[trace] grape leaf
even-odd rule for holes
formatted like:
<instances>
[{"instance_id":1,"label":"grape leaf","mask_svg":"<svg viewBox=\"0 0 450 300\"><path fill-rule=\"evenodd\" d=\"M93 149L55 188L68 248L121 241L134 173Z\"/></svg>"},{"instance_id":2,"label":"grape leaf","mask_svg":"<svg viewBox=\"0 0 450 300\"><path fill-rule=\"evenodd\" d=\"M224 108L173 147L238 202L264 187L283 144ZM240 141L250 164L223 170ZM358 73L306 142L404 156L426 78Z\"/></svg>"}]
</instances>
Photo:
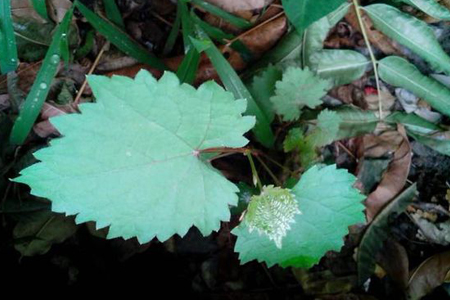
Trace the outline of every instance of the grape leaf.
<instances>
[{"instance_id":1,"label":"grape leaf","mask_svg":"<svg viewBox=\"0 0 450 300\"><path fill-rule=\"evenodd\" d=\"M256 229L259 234L265 234L269 239L274 241L277 248L282 249L282 240L290 228L291 223L295 222L294 219L295 215L300 213L297 202L295 198L288 189L284 189L271 185L264 187L260 195L253 196L249 204L245 217L245 222L246 222L250 232Z\"/></svg>"},{"instance_id":2,"label":"grape leaf","mask_svg":"<svg viewBox=\"0 0 450 300\"><path fill-rule=\"evenodd\" d=\"M316 76L307 68L303 69L296 67L289 67L285 72L281 81L276 82L276 86L275 95L270 99L274 106L275 111L282 116L285 121L292 121L298 119L301 114L301 109L306 106L310 108L314 108L322 103L321 98L326 95L327 92L330 87L329 81L323 80Z\"/></svg>"},{"instance_id":3,"label":"grape leaf","mask_svg":"<svg viewBox=\"0 0 450 300\"><path fill-rule=\"evenodd\" d=\"M317 121L317 126L312 132L306 139L306 143L311 143L315 147L320 147L329 144L335 140L337 136L339 129L340 124L342 120L340 116L336 112L325 109L319 115Z\"/></svg>"},{"instance_id":4,"label":"grape leaf","mask_svg":"<svg viewBox=\"0 0 450 300\"><path fill-rule=\"evenodd\" d=\"M193 224L205 235L219 228L221 221L228 221L230 217L229 205L236 205L238 188L226 179L207 162L201 150L218 147L242 147L249 141L242 136L255 124L254 117L241 117L246 108L246 100L234 100L234 96L213 82L204 83L197 90L186 84L181 84L174 73L166 72L158 82L147 71L140 71L135 80L120 76L109 78L101 76L90 76L89 81L98 102L80 105L81 114L72 114L55 117L50 120L64 137L52 141L50 147L37 151L34 155L41 162L24 169L15 181L30 185L32 194L50 199L53 211L76 216L76 223L97 221L97 229L110 226L108 238L120 237L129 238L136 236L142 244L156 236L161 242L176 234L183 236Z\"/></svg>"},{"instance_id":5,"label":"grape leaf","mask_svg":"<svg viewBox=\"0 0 450 300\"><path fill-rule=\"evenodd\" d=\"M260 262L266 262L269 267L278 264L284 267L292 266L308 268L317 263L326 252L332 250L339 250L343 244L343 236L348 233L348 226L365 220L363 212L364 207L361 201L365 198L352 186L357 179L345 170L337 170L335 164L321 168L315 166L309 169L291 191L295 197L302 213L295 216L295 223L291 223L291 228L283 239L283 246L280 250L266 235L260 235L256 232L249 232L248 226L243 222L231 232L238 237L234 251L238 252L242 264L256 259Z\"/></svg>"}]
</instances>

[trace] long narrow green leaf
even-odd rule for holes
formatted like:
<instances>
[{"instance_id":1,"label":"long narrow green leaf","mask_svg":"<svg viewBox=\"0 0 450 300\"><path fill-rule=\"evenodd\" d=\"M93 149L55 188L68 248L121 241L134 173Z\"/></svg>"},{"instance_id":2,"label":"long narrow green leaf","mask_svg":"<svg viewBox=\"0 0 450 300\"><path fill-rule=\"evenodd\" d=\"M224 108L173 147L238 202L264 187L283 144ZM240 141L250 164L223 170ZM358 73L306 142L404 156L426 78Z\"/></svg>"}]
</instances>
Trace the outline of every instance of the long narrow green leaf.
<instances>
[{"instance_id":1,"label":"long narrow green leaf","mask_svg":"<svg viewBox=\"0 0 450 300\"><path fill-rule=\"evenodd\" d=\"M360 109L356 107L351 107L345 106L335 110L340 119L339 128L336 138L338 140L353 137L361 136L374 131L379 121L376 115L371 111L365 111Z\"/></svg>"},{"instance_id":2,"label":"long narrow green leaf","mask_svg":"<svg viewBox=\"0 0 450 300\"><path fill-rule=\"evenodd\" d=\"M332 50L326 49L317 52L310 56L310 61L311 69L317 73L321 77L325 79L331 79L336 87L337 86L350 83L358 79L363 76L367 68L370 64L370 60L358 52L351 50Z\"/></svg>"},{"instance_id":3,"label":"long narrow green leaf","mask_svg":"<svg viewBox=\"0 0 450 300\"><path fill-rule=\"evenodd\" d=\"M427 146L444 155L450 156L450 132L439 132L432 134L424 134L418 133L412 130L407 130L407 134L418 142Z\"/></svg>"},{"instance_id":4,"label":"long narrow green leaf","mask_svg":"<svg viewBox=\"0 0 450 300\"><path fill-rule=\"evenodd\" d=\"M124 24L122 16L119 9L118 8L116 3L115 0L103 0L104 5L107 18L117 26L123 29L125 28L125 24Z\"/></svg>"},{"instance_id":5,"label":"long narrow green leaf","mask_svg":"<svg viewBox=\"0 0 450 300\"><path fill-rule=\"evenodd\" d=\"M244 19L227 12L218 7L211 4L205 1L201 0L191 0L193 4L194 4L202 8L208 12L221 18L233 25L237 27L242 29L246 29L252 26L252 23Z\"/></svg>"},{"instance_id":6,"label":"long narrow green leaf","mask_svg":"<svg viewBox=\"0 0 450 300\"><path fill-rule=\"evenodd\" d=\"M14 32L11 15L11 6L10 0L1 0L0 3L0 67L2 74L5 74L16 69L18 64L18 59L16 42Z\"/></svg>"},{"instance_id":7,"label":"long narrow green leaf","mask_svg":"<svg viewBox=\"0 0 450 300\"><path fill-rule=\"evenodd\" d=\"M215 27L204 21L197 16L194 11L191 11L191 17L193 21L197 24L207 33L210 38L218 42L222 43L226 43L225 39L226 40L230 40L234 38L234 35L226 33L219 28Z\"/></svg>"},{"instance_id":8,"label":"long narrow green leaf","mask_svg":"<svg viewBox=\"0 0 450 300\"><path fill-rule=\"evenodd\" d=\"M48 21L51 21L48 15L47 7L46 2L45 0L31 0L32 5L36 12L43 18Z\"/></svg>"},{"instance_id":9,"label":"long narrow green leaf","mask_svg":"<svg viewBox=\"0 0 450 300\"><path fill-rule=\"evenodd\" d=\"M428 102L433 108L450 117L450 90L439 82L430 77L425 76L412 64L400 57L391 56L381 60L379 63L379 75L382 80L392 85L404 88L412 92L417 96L422 98Z\"/></svg>"},{"instance_id":10,"label":"long narrow green leaf","mask_svg":"<svg viewBox=\"0 0 450 300\"><path fill-rule=\"evenodd\" d=\"M104 19L97 15L80 2L76 0L75 5L94 28L114 45L126 54L131 56L140 62L160 70L164 70L167 69L163 62L150 53L138 43L133 40L126 34L109 21Z\"/></svg>"},{"instance_id":11,"label":"long narrow green leaf","mask_svg":"<svg viewBox=\"0 0 450 300\"><path fill-rule=\"evenodd\" d=\"M180 31L181 23L181 10L180 6L182 5L182 1L178 1L177 4L177 8L176 17L168 37L164 46L163 51L162 50L163 55L167 55L172 51Z\"/></svg>"},{"instance_id":12,"label":"long narrow green leaf","mask_svg":"<svg viewBox=\"0 0 450 300\"><path fill-rule=\"evenodd\" d=\"M424 22L410 15L404 13L392 6L384 4L375 4L364 7L364 9L372 20L375 27L382 32L399 43L407 47L412 51L424 59L437 71L443 71L450 75L450 58L445 52L440 45L434 34L433 30Z\"/></svg>"},{"instance_id":13,"label":"long narrow green leaf","mask_svg":"<svg viewBox=\"0 0 450 300\"><path fill-rule=\"evenodd\" d=\"M274 136L271 129L269 121L264 113L254 100L252 96L238 75L215 45L213 43L199 27L196 27L199 33L198 35L201 40L196 39L192 39L194 44L199 52L205 51L215 68L218 74L227 90L233 93L236 99L247 99L247 106L246 115L252 115L256 117L256 124L253 131L257 140L267 147L272 147L274 143Z\"/></svg>"},{"instance_id":14,"label":"long narrow green leaf","mask_svg":"<svg viewBox=\"0 0 450 300\"><path fill-rule=\"evenodd\" d=\"M179 79L182 83L187 83L191 84L193 83L195 79L196 73L197 72L200 60L200 54L196 48L192 47L187 53L184 58L179 67L176 74Z\"/></svg>"},{"instance_id":15,"label":"long narrow green leaf","mask_svg":"<svg viewBox=\"0 0 450 300\"><path fill-rule=\"evenodd\" d=\"M67 11L65 16L55 33L51 44L48 50L44 60L31 89L28 95L17 119L13 127L10 138L11 143L16 144L21 144L24 142L37 118L49 92L50 86L57 72L57 70L61 60L61 42L65 35L66 37L72 19L74 7Z\"/></svg>"},{"instance_id":16,"label":"long narrow green leaf","mask_svg":"<svg viewBox=\"0 0 450 300\"><path fill-rule=\"evenodd\" d=\"M410 5L424 12L432 17L437 19L440 20L445 20L449 21L450 19L450 12L447 8L440 4L435 0L396 0L397 2L400 1Z\"/></svg>"}]
</instances>

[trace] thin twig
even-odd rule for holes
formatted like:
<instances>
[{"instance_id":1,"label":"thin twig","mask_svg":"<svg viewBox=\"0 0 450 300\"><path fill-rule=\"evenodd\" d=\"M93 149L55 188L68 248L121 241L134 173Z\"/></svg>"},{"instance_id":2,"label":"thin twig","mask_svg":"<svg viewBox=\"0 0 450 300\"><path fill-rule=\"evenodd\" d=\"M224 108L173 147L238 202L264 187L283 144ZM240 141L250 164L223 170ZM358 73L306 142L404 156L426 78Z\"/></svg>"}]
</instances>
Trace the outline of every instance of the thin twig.
<instances>
[{"instance_id":1,"label":"thin twig","mask_svg":"<svg viewBox=\"0 0 450 300\"><path fill-rule=\"evenodd\" d=\"M78 92L76 97L73 103L75 107L77 107L81 98L82 95L87 85L87 76L92 74L95 70L102 56L106 49L107 44L105 44L101 49L95 60L86 76L84 81Z\"/></svg>"},{"instance_id":2,"label":"thin twig","mask_svg":"<svg viewBox=\"0 0 450 300\"><path fill-rule=\"evenodd\" d=\"M379 111L379 120L383 120L382 102L381 95L381 88L378 73L377 65L377 61L375 57L368 37L362 18L360 10L361 8L358 2L358 0L353 0L354 7L360 28L366 45L368 49L371 60L373 66L376 84L378 93Z\"/></svg>"},{"instance_id":3,"label":"thin twig","mask_svg":"<svg viewBox=\"0 0 450 300\"><path fill-rule=\"evenodd\" d=\"M229 48L231 45L231 44L245 36L251 33L259 28L264 25L280 17L285 14L284 11L283 11L270 18L254 27L249 30L244 32L236 37L228 41L224 48L223 49Z\"/></svg>"},{"instance_id":4,"label":"thin twig","mask_svg":"<svg viewBox=\"0 0 450 300\"><path fill-rule=\"evenodd\" d=\"M277 186L281 186L282 185L280 181L278 179L270 169L258 155L255 155L256 158L264 168L273 180L274 182Z\"/></svg>"},{"instance_id":5,"label":"thin twig","mask_svg":"<svg viewBox=\"0 0 450 300\"><path fill-rule=\"evenodd\" d=\"M248 159L250 164L253 177L255 185L257 185L260 190L262 190L262 184L257 171L253 160L251 151L249 150L245 152L245 156L246 155Z\"/></svg>"}]
</instances>

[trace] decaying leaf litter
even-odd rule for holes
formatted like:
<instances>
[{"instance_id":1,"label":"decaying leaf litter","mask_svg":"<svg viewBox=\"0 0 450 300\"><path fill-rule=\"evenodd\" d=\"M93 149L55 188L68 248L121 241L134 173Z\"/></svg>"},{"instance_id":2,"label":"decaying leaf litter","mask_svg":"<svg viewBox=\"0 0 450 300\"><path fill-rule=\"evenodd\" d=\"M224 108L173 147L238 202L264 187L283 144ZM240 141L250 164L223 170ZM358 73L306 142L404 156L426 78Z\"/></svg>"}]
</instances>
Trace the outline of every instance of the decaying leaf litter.
<instances>
[{"instance_id":1,"label":"decaying leaf litter","mask_svg":"<svg viewBox=\"0 0 450 300\"><path fill-rule=\"evenodd\" d=\"M0 113L2 216L2 264L9 273L11 283L19 277L34 286L43 283L42 275L36 277L36 266L44 266L49 277L63 285L83 288L95 281L136 287L149 281L161 289L177 287L205 298L220 298L377 299L442 299L447 298L450 188L447 183L450 169L448 132L449 98L448 66L450 5L447 1L392 1L386 4L375 1L305 1L305 11L297 10L297 1L197 1L191 3L153 0L146 2L130 0L111 5L110 1L77 1L72 15L72 1L46 1L44 7L35 1L11 1L12 30L17 46L17 59L12 48L5 48L0 56L16 59L1 63L3 74L0 78ZM221 84L237 98L247 98L247 115L256 116L257 126L246 135L251 144L232 152L214 152L215 144L204 151L209 163L239 189L237 206L231 209L231 221L216 225L217 232L204 237L194 227L182 238L171 234L183 235L189 228L166 233L154 227L158 239L141 245L134 239L105 239L109 229L92 222L76 225L73 218L52 212L47 196L53 203L52 210L73 214L81 211L62 206L55 208L55 198L48 193L39 194L9 180L31 165L40 166L33 153L42 161L49 142L66 133L48 119L57 116L75 116L97 98L86 80L86 74L120 75L134 78L143 68L159 79L165 69L171 70L182 80L202 89L201 85L211 79ZM298 211L286 206L280 212L297 218L283 224L282 235L273 235L278 223L268 226L264 218L275 219L279 211L268 212L255 221L245 214L248 204L272 184L290 189L298 201ZM341 191L354 183L353 173L357 180L354 184L362 193L346 200L356 204L365 198L365 221L359 204L339 217L326 214L317 206L346 205ZM117 113L109 132L114 139L105 139L103 145L127 145L127 116ZM85 154L73 152L99 124L93 123L81 130L73 146L60 149L67 159ZM73 195L86 188L87 182L76 183L72 177L62 191ZM330 172L347 173L348 184L334 182ZM109 233L109 237L133 237L133 228L130 232ZM45 189L58 193L57 179L53 178ZM329 238L321 236L334 224L341 224ZM38 107L31 101L36 98L43 102ZM313 188L319 182L329 189ZM258 227L253 231L246 230L248 224ZM98 156L108 155L106 146ZM194 223L206 235L209 231ZM99 196L92 190L93 202ZM1 38L9 37L5 28ZM243 147L233 142L231 147Z\"/></svg>"}]
</instances>

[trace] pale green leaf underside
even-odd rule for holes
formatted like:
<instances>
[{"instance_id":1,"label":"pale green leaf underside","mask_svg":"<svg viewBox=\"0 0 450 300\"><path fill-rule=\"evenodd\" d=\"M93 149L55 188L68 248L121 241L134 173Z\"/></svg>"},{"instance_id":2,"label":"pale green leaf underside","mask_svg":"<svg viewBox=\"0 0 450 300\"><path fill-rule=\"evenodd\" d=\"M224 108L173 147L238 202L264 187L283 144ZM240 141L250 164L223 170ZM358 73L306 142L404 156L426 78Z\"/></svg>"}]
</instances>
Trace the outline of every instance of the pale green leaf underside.
<instances>
[{"instance_id":1,"label":"pale green leaf underside","mask_svg":"<svg viewBox=\"0 0 450 300\"><path fill-rule=\"evenodd\" d=\"M120 237L129 238L136 236L142 244L156 236L162 242L175 234L184 235L193 224L205 235L219 228L220 222L230 220L229 205L237 205L237 187L227 180L198 154L199 150L217 147L242 147L248 142L242 135L254 126L254 117L241 117L246 108L245 100L235 100L232 95L213 82L208 82L196 89L186 84L181 85L173 73L168 72L157 82L147 71L140 71L135 80L120 76L109 78L101 76L90 76L89 81L98 102L80 105L81 114L73 114L52 118L51 121L64 137L52 141L50 147L37 151L34 156L41 161L22 171L20 177L14 180L30 185L34 195L52 200L52 210L76 216L76 223L96 221L99 229L110 225L108 238Z\"/></svg>"},{"instance_id":2,"label":"pale green leaf underside","mask_svg":"<svg viewBox=\"0 0 450 300\"><path fill-rule=\"evenodd\" d=\"M407 47L412 51L427 61L436 71L450 73L450 57L444 51L437 40L432 29L424 22L412 16L402 12L396 8L385 4L375 4L363 7L373 22L374 26L385 34L399 43Z\"/></svg>"},{"instance_id":3,"label":"pale green leaf underside","mask_svg":"<svg viewBox=\"0 0 450 300\"><path fill-rule=\"evenodd\" d=\"M308 268L317 263L326 252L332 250L339 250L343 244L343 238L348 232L348 226L360 222L364 222L363 206L361 202L364 198L353 186L356 178L345 170L338 170L334 164L320 169L316 165L308 170L294 187L292 191L298 202L299 208L302 214L296 214L295 221L282 241L282 248L278 249L274 243L266 236L254 232L250 233L244 222L232 231L238 237L235 248L238 253L242 264L254 260L261 262L266 262L269 267L278 264L284 267L290 266Z\"/></svg>"},{"instance_id":4,"label":"pale green leaf underside","mask_svg":"<svg viewBox=\"0 0 450 300\"><path fill-rule=\"evenodd\" d=\"M430 104L435 109L446 115L450 116L450 90L441 83L430 77L424 75L417 69L418 68L401 57L391 56L381 60L379 63L379 74L381 79L386 82L397 87L402 87L412 92L417 96L422 98Z\"/></svg>"}]
</instances>

